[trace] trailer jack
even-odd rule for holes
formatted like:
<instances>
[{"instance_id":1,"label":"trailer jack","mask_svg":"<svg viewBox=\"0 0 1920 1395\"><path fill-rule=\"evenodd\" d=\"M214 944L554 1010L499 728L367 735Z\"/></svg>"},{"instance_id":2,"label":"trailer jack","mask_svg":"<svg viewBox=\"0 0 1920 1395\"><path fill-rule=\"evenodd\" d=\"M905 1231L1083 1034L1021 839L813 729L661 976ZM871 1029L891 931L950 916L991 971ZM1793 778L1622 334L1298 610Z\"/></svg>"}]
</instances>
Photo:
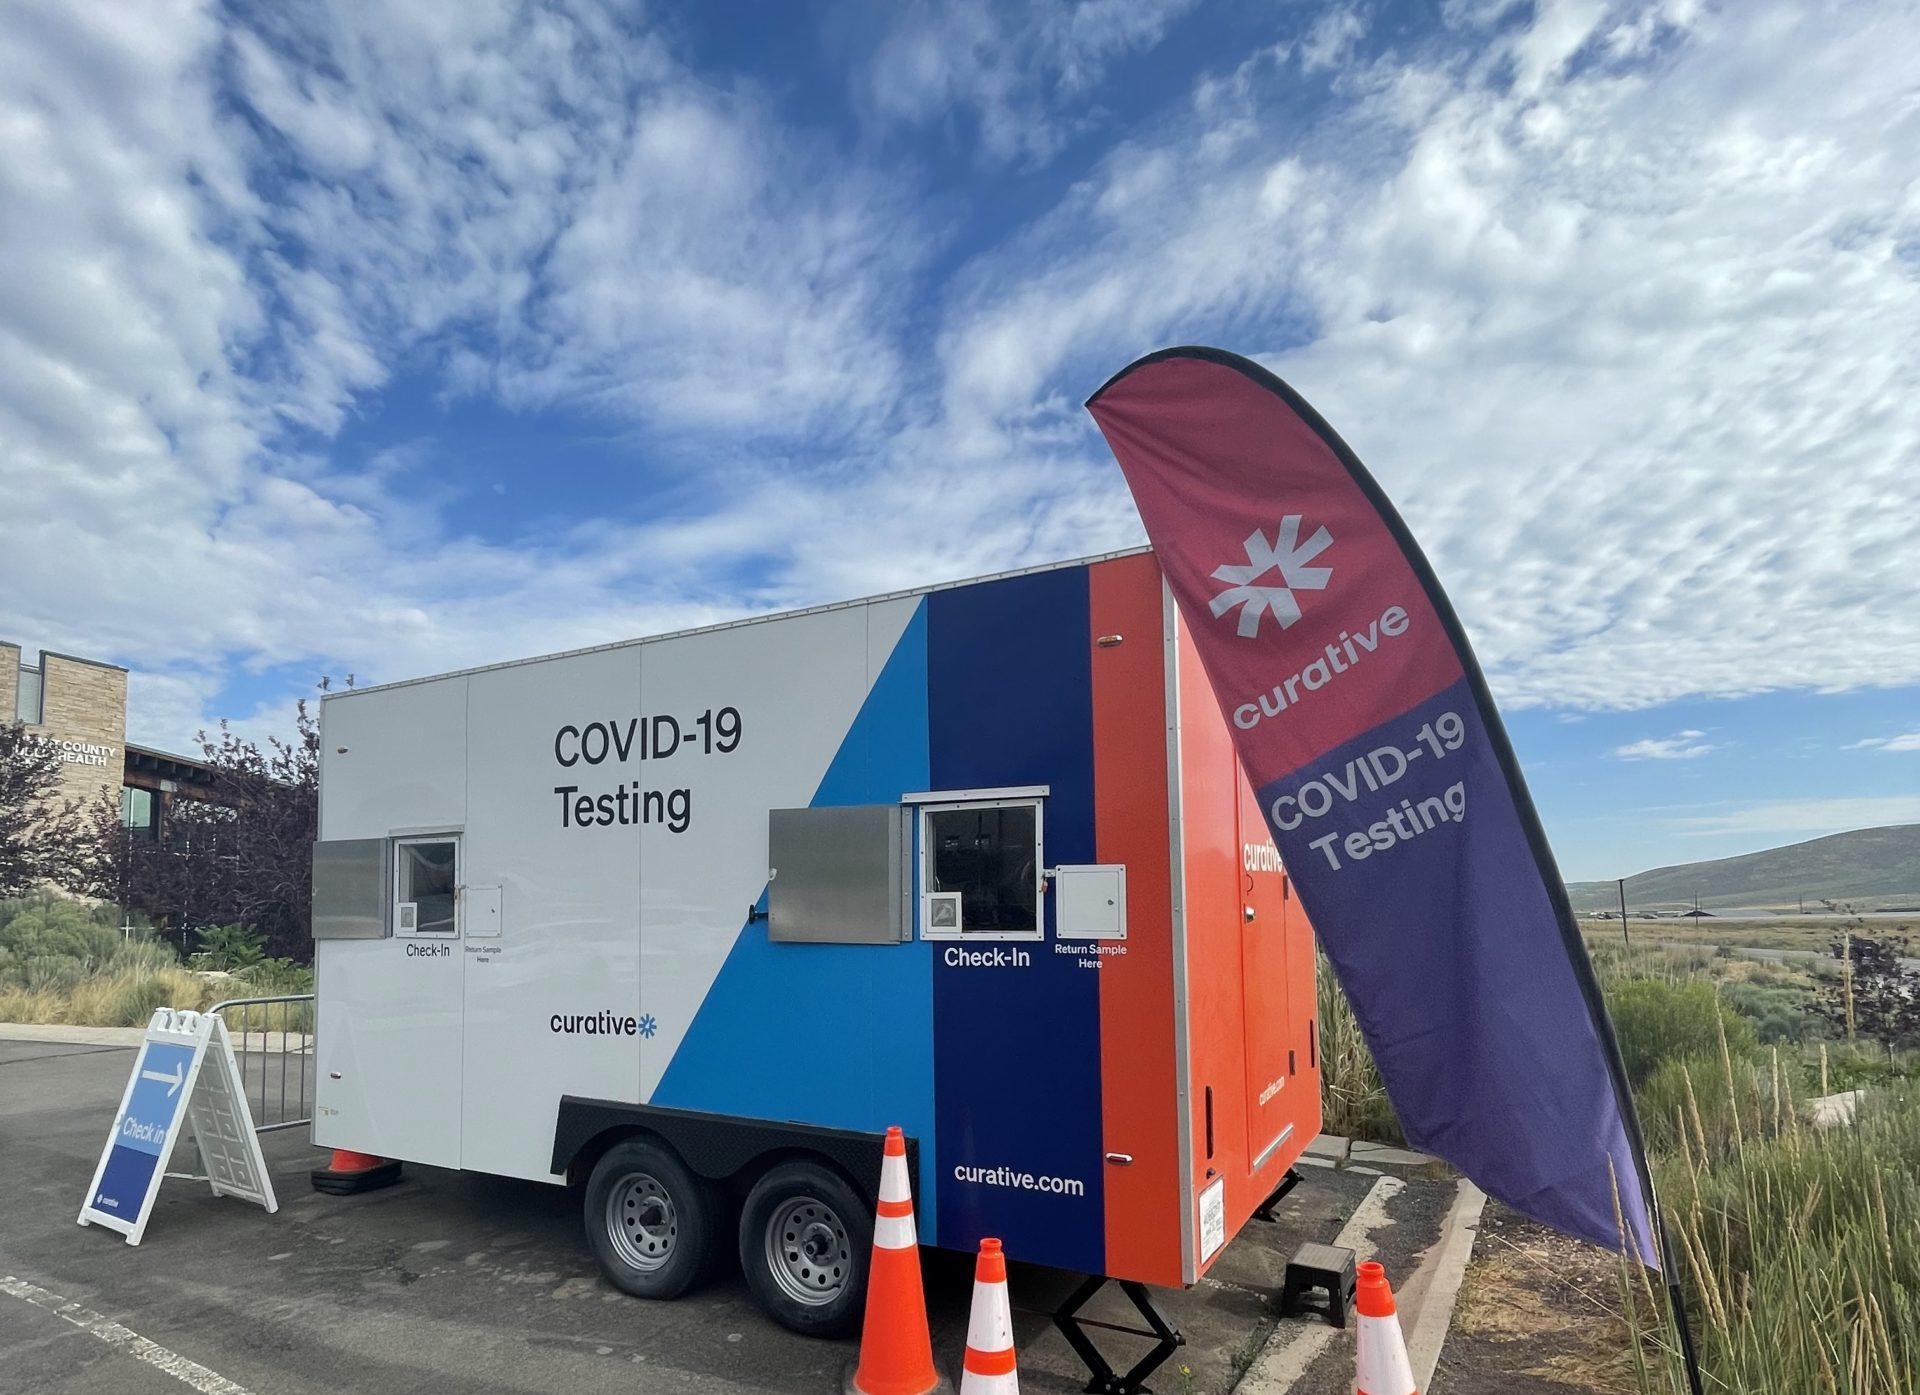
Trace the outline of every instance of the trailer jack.
<instances>
[{"instance_id":1,"label":"trailer jack","mask_svg":"<svg viewBox=\"0 0 1920 1395\"><path fill-rule=\"evenodd\" d=\"M1151 1395L1143 1381L1185 1343L1184 1336L1160 1313L1144 1283L1090 1275L1053 1316L1055 1324L1092 1376L1084 1389L1091 1395ZM1115 1282L1147 1323L1146 1330L1078 1317L1079 1310L1108 1282ZM1156 1344L1123 1375L1115 1372L1093 1343L1084 1328L1095 1328L1133 1336L1155 1338Z\"/></svg>"},{"instance_id":2,"label":"trailer jack","mask_svg":"<svg viewBox=\"0 0 1920 1395\"><path fill-rule=\"evenodd\" d=\"M1274 1210L1303 1179L1297 1168L1290 1167L1273 1193L1254 1210L1253 1214L1257 1219L1269 1223L1277 1223L1277 1217L1273 1214Z\"/></svg>"}]
</instances>

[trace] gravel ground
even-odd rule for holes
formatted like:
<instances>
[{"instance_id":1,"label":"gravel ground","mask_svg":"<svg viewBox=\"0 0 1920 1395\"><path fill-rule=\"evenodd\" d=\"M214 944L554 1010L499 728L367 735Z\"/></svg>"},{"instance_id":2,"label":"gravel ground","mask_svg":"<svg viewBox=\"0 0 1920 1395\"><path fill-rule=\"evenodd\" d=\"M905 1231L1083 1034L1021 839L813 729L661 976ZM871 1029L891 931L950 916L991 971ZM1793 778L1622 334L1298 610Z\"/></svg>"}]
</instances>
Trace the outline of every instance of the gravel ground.
<instances>
[{"instance_id":1,"label":"gravel ground","mask_svg":"<svg viewBox=\"0 0 1920 1395\"><path fill-rule=\"evenodd\" d=\"M1616 1256L1548 1229L1490 1201L1483 1219L1452 1329L1431 1386L1440 1395L1556 1395L1571 1391L1629 1395L1636 1391L1622 1307L1621 1272Z\"/></svg>"}]
</instances>

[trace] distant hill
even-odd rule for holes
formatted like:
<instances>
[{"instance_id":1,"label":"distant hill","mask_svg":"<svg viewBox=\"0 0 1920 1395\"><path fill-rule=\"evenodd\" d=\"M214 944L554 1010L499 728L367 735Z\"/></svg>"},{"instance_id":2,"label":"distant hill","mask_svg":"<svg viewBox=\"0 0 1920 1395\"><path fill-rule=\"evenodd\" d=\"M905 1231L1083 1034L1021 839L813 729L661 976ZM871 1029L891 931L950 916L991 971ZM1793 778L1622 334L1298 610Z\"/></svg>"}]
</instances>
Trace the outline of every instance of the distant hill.
<instances>
[{"instance_id":1,"label":"distant hill","mask_svg":"<svg viewBox=\"0 0 1920 1395\"><path fill-rule=\"evenodd\" d=\"M1810 909L1825 898L1856 903L1862 909L1920 905L1920 823L1855 830L1754 853L1649 870L1626 879L1629 910L1691 907L1697 893L1702 908L1796 907L1803 897ZM1567 887L1576 912L1615 909L1619 902L1614 881L1572 882Z\"/></svg>"}]
</instances>

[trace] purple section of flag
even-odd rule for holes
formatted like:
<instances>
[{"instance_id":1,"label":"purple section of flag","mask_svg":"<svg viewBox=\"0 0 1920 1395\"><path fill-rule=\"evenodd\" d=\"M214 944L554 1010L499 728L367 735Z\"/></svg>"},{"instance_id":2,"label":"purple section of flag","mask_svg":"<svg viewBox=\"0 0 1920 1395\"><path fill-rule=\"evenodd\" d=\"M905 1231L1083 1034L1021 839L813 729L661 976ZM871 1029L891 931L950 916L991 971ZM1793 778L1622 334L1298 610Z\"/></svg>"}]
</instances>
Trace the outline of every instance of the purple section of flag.
<instances>
[{"instance_id":1,"label":"purple section of flag","mask_svg":"<svg viewBox=\"0 0 1920 1395\"><path fill-rule=\"evenodd\" d=\"M1355 1010L1412 1145L1451 1161L1493 1197L1562 1230L1621 1249L1614 1186L1640 1252L1652 1264L1656 1257L1635 1165L1596 1030L1565 949L1552 930L1553 910L1466 679L1258 791L1277 846Z\"/></svg>"}]
</instances>

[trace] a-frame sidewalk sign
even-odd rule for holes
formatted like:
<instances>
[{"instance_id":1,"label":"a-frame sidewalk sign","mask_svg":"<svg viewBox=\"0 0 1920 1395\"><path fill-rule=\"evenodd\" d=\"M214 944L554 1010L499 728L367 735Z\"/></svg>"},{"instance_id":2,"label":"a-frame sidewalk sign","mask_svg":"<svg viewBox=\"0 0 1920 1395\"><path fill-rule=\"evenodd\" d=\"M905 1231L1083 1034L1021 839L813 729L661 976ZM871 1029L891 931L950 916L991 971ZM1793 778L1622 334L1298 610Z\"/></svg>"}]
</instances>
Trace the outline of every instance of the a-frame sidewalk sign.
<instances>
[{"instance_id":1,"label":"a-frame sidewalk sign","mask_svg":"<svg viewBox=\"0 0 1920 1395\"><path fill-rule=\"evenodd\" d=\"M224 1022L218 1015L160 1008L152 1016L78 1219L80 1225L99 1224L123 1233L129 1245L139 1244L183 1123L192 1128L214 1194L240 1197L275 1213L277 1202L246 1101L243 1080Z\"/></svg>"}]
</instances>

